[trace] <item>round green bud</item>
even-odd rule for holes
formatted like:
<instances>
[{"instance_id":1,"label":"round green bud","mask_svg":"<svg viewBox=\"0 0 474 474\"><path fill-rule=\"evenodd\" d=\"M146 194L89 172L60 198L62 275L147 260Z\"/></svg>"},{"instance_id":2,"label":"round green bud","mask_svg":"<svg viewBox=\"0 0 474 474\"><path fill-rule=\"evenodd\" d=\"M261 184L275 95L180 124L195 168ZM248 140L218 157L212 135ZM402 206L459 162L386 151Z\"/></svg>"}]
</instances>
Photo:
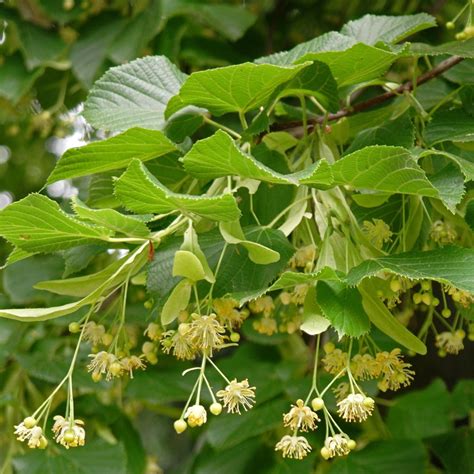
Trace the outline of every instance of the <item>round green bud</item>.
<instances>
[{"instance_id":1,"label":"round green bud","mask_svg":"<svg viewBox=\"0 0 474 474\"><path fill-rule=\"evenodd\" d=\"M149 353L153 353L155 350L155 346L152 342L146 341L148 342L144 342L142 346L142 351L145 355Z\"/></svg>"},{"instance_id":2,"label":"round green bud","mask_svg":"<svg viewBox=\"0 0 474 474\"><path fill-rule=\"evenodd\" d=\"M470 332L468 335L468 340L470 341L474 341L474 332Z\"/></svg>"},{"instance_id":3,"label":"round green bud","mask_svg":"<svg viewBox=\"0 0 474 474\"><path fill-rule=\"evenodd\" d=\"M449 30L451 30L455 28L455 23L451 21L450 21L446 23L446 28Z\"/></svg>"},{"instance_id":4,"label":"round green bud","mask_svg":"<svg viewBox=\"0 0 474 474\"><path fill-rule=\"evenodd\" d=\"M322 449L321 447L320 453L323 458L323 459L327 460L331 457L331 453L328 448L324 447Z\"/></svg>"},{"instance_id":5,"label":"round green bud","mask_svg":"<svg viewBox=\"0 0 474 474\"><path fill-rule=\"evenodd\" d=\"M240 340L240 334L236 332L232 332L230 335L230 340L235 343L239 342Z\"/></svg>"},{"instance_id":6,"label":"round green bud","mask_svg":"<svg viewBox=\"0 0 474 474\"><path fill-rule=\"evenodd\" d=\"M80 332L81 328L80 324L77 322L71 322L68 327L70 333L76 333Z\"/></svg>"},{"instance_id":7,"label":"round green bud","mask_svg":"<svg viewBox=\"0 0 474 474\"><path fill-rule=\"evenodd\" d=\"M421 303L422 298L420 293L414 293L413 296L413 303L417 305Z\"/></svg>"},{"instance_id":8,"label":"round green bud","mask_svg":"<svg viewBox=\"0 0 474 474\"><path fill-rule=\"evenodd\" d=\"M325 352L326 353L328 354L334 351L335 350L335 346L333 342L326 342L328 343L324 344L323 348Z\"/></svg>"},{"instance_id":9,"label":"round green bud","mask_svg":"<svg viewBox=\"0 0 474 474\"><path fill-rule=\"evenodd\" d=\"M459 338L460 339L464 339L466 336L466 334L464 330L462 329L460 329L455 331L455 336Z\"/></svg>"},{"instance_id":10,"label":"round green bud","mask_svg":"<svg viewBox=\"0 0 474 474\"><path fill-rule=\"evenodd\" d=\"M46 448L48 445L48 439L47 441L46 437L42 436L40 439L39 445L39 449L46 449Z\"/></svg>"},{"instance_id":11,"label":"round green bud","mask_svg":"<svg viewBox=\"0 0 474 474\"><path fill-rule=\"evenodd\" d=\"M145 356L147 360L151 365L155 365L158 363L158 359L157 355L153 352L148 352L150 353L146 353Z\"/></svg>"},{"instance_id":12,"label":"round green bud","mask_svg":"<svg viewBox=\"0 0 474 474\"><path fill-rule=\"evenodd\" d=\"M153 303L152 300L148 300L143 303L143 304L146 309L151 309L153 307Z\"/></svg>"},{"instance_id":13,"label":"round green bud","mask_svg":"<svg viewBox=\"0 0 474 474\"><path fill-rule=\"evenodd\" d=\"M424 293L421 297L422 302L427 305L430 305L432 301L432 296L428 293Z\"/></svg>"},{"instance_id":14,"label":"round green bud","mask_svg":"<svg viewBox=\"0 0 474 474\"><path fill-rule=\"evenodd\" d=\"M23 423L26 428L30 429L36 426L37 422L37 421L33 416L32 418L31 416L24 419Z\"/></svg>"},{"instance_id":15,"label":"round green bud","mask_svg":"<svg viewBox=\"0 0 474 474\"><path fill-rule=\"evenodd\" d=\"M395 293L401 290L401 284L400 280L396 279L394 279L390 281L390 289Z\"/></svg>"},{"instance_id":16,"label":"round green bud","mask_svg":"<svg viewBox=\"0 0 474 474\"><path fill-rule=\"evenodd\" d=\"M355 449L357 445L356 441L351 439L350 439L347 444L348 447L351 451Z\"/></svg>"},{"instance_id":17,"label":"round green bud","mask_svg":"<svg viewBox=\"0 0 474 474\"><path fill-rule=\"evenodd\" d=\"M311 402L311 405L313 409L313 410L317 411L322 409L325 405L325 403L323 399L319 397L315 397Z\"/></svg>"},{"instance_id":18,"label":"round green bud","mask_svg":"<svg viewBox=\"0 0 474 474\"><path fill-rule=\"evenodd\" d=\"M438 356L441 358L442 358L446 357L447 354L445 350L440 349L438 352Z\"/></svg>"},{"instance_id":19,"label":"round green bud","mask_svg":"<svg viewBox=\"0 0 474 474\"><path fill-rule=\"evenodd\" d=\"M223 408L221 404L217 402L215 402L211 404L209 409L212 414L216 416L220 415L222 411L222 407Z\"/></svg>"},{"instance_id":20,"label":"round green bud","mask_svg":"<svg viewBox=\"0 0 474 474\"><path fill-rule=\"evenodd\" d=\"M75 433L73 429L69 429L67 430L66 430L63 436L63 438L66 443L73 443L76 437Z\"/></svg>"},{"instance_id":21,"label":"round green bud","mask_svg":"<svg viewBox=\"0 0 474 474\"><path fill-rule=\"evenodd\" d=\"M421 282L421 288L425 291L429 291L431 288L431 282L426 280Z\"/></svg>"},{"instance_id":22,"label":"round green bud","mask_svg":"<svg viewBox=\"0 0 474 474\"><path fill-rule=\"evenodd\" d=\"M467 39L467 34L463 31L464 32L457 33L455 36L456 39L459 40L463 40Z\"/></svg>"},{"instance_id":23,"label":"round green bud","mask_svg":"<svg viewBox=\"0 0 474 474\"><path fill-rule=\"evenodd\" d=\"M441 311L441 315L445 318L449 318L451 315L452 314L450 309L446 308L445 308Z\"/></svg>"},{"instance_id":24,"label":"round green bud","mask_svg":"<svg viewBox=\"0 0 474 474\"><path fill-rule=\"evenodd\" d=\"M182 433L186 430L188 425L187 425L186 421L182 419L179 419L175 421L173 426L177 434L181 434Z\"/></svg>"},{"instance_id":25,"label":"round green bud","mask_svg":"<svg viewBox=\"0 0 474 474\"><path fill-rule=\"evenodd\" d=\"M363 405L368 408L373 407L375 403L374 399L370 397L365 397L364 402L363 400Z\"/></svg>"}]
</instances>

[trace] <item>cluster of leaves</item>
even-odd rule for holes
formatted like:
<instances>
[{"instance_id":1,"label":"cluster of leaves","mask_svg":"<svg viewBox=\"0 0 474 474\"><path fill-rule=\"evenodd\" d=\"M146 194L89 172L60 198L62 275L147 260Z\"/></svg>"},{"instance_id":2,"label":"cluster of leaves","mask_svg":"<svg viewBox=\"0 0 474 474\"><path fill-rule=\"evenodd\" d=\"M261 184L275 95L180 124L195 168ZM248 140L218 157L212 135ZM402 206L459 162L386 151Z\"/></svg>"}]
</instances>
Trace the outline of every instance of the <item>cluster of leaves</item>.
<instances>
[{"instance_id":1,"label":"cluster of leaves","mask_svg":"<svg viewBox=\"0 0 474 474\"><path fill-rule=\"evenodd\" d=\"M164 56L149 56L108 70L94 85L84 106L84 116L91 125L107 132L104 139L64 153L46 183L91 177L79 198L63 208L42 194L32 194L8 207L0 213L0 234L15 247L7 260L5 282L14 304L23 307L0 310L0 317L8 319L5 358L18 343L28 350L9 371L5 388L15 399L38 405L39 391L21 369L31 367L39 381L59 383L67 370L65 358L73 338L64 334L63 321L83 321L84 310L91 306L104 319L120 293L131 284L127 305L121 302L126 323L144 329L151 320L165 329L174 328L186 310L225 296L243 305L303 285L309 288L295 318L302 332L264 336L250 318L241 329L246 342L219 363L223 370L258 382L258 406L247 414L231 419L223 416L211 422L197 457L185 459L178 472L245 472L251 463L259 462L263 472L310 472L317 459L311 454L298 467L274 457L269 446L290 399L297 399L307 385L308 335L324 334L323 338L373 338L385 349L400 345L415 353L425 354L430 327L436 334L439 326L433 322L442 295L444 308L457 313L450 331L468 330L472 315L469 304L474 285L472 277L473 177L473 39L436 46L400 41L436 24L428 14L402 17L366 17L286 51L245 63L185 74ZM449 473L471 470L467 447L473 438L468 427L454 429L454 421L465 419L471 407L472 384L461 381L451 394L439 380L423 391L400 396L388 410L385 426L380 419L350 433L352 437L382 440L323 468L330 472L378 472L382 463L388 472L424 472L428 449ZM62 466L79 465L77 472L144 472L144 448L123 414L108 405L97 427L96 434L116 445L95 441L73 452L29 453L12 459L16 472L61 472ZM185 401L192 388L180 377L182 366L161 355L157 366L137 375L124 391L132 414L141 400L158 413L178 418L180 411L168 404ZM79 372L74 386L81 394L75 408L83 417L102 408L89 396L95 385ZM46 339L23 323L54 320L52 336ZM314 251L303 270L291 262L296 250L310 246ZM438 67L437 79L418 85L420 73ZM358 105L371 101L382 106L354 115ZM88 77L92 80L113 50L106 46L101 62ZM435 281L429 301L421 295L426 281ZM162 445L171 451L176 439L168 433ZM396 94L391 92L405 79L414 81ZM150 419L138 420L138 426L150 431ZM169 452L161 452L159 464L169 464ZM37 352L50 369L45 370L35 362ZM9 423L18 412L10 407L5 411ZM133 43L115 49L121 55ZM445 442L460 450L444 450ZM111 34L109 46L119 44ZM414 294L417 283L422 282L421 291ZM10 461L14 447L5 456Z\"/></svg>"}]
</instances>

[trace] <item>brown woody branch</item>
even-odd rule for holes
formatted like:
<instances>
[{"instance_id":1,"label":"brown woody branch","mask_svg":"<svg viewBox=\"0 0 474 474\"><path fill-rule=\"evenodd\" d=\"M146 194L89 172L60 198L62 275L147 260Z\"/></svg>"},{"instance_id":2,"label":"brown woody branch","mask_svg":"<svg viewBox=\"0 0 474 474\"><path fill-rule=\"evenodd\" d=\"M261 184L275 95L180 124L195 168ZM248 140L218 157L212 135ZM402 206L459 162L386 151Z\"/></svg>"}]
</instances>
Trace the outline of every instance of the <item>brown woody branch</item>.
<instances>
[{"instance_id":1,"label":"brown woody branch","mask_svg":"<svg viewBox=\"0 0 474 474\"><path fill-rule=\"evenodd\" d=\"M414 89L415 85L418 86L438 76L459 63L465 58L458 56L453 56L440 63L430 70L419 76L415 83L409 81L401 85L395 89L349 107L344 108L334 113L330 113L325 116L320 116L312 119L308 119L308 128L313 128L315 125L335 120L358 113L387 101L397 96L406 92L410 92ZM285 130L300 127L304 124L300 121L293 121L282 123L276 123L271 126L271 131Z\"/></svg>"}]
</instances>

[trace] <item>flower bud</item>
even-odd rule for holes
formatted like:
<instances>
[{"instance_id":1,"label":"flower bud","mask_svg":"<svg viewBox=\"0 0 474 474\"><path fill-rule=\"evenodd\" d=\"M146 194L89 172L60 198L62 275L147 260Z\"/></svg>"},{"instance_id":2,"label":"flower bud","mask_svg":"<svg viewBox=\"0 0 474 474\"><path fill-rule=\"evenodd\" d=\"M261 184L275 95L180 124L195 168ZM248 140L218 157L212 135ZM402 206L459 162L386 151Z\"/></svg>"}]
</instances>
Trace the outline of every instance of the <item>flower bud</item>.
<instances>
[{"instance_id":1,"label":"flower bud","mask_svg":"<svg viewBox=\"0 0 474 474\"><path fill-rule=\"evenodd\" d=\"M240 340L240 334L235 332L232 332L230 335L230 340L235 343L239 342Z\"/></svg>"},{"instance_id":2,"label":"flower bud","mask_svg":"<svg viewBox=\"0 0 474 474\"><path fill-rule=\"evenodd\" d=\"M30 417L25 418L23 422L24 426L29 429L33 428L37 424L37 420L33 417L30 416Z\"/></svg>"},{"instance_id":3,"label":"flower bud","mask_svg":"<svg viewBox=\"0 0 474 474\"><path fill-rule=\"evenodd\" d=\"M455 23L451 21L448 21L446 24L446 29L451 30L455 28Z\"/></svg>"},{"instance_id":4,"label":"flower bud","mask_svg":"<svg viewBox=\"0 0 474 474\"><path fill-rule=\"evenodd\" d=\"M355 449L357 445L355 440L350 439L347 444L348 447L351 451Z\"/></svg>"},{"instance_id":5,"label":"flower bud","mask_svg":"<svg viewBox=\"0 0 474 474\"><path fill-rule=\"evenodd\" d=\"M331 457L331 453L329 449L325 447L322 447L320 451L321 455L323 458L323 459L327 460Z\"/></svg>"},{"instance_id":6,"label":"flower bud","mask_svg":"<svg viewBox=\"0 0 474 474\"><path fill-rule=\"evenodd\" d=\"M441 312L441 313L444 318L449 318L451 315L452 314L450 309L446 308L444 308Z\"/></svg>"},{"instance_id":7,"label":"flower bud","mask_svg":"<svg viewBox=\"0 0 474 474\"><path fill-rule=\"evenodd\" d=\"M76 437L75 433L73 429L69 429L67 430L66 430L63 436L63 440L67 443L73 443Z\"/></svg>"},{"instance_id":8,"label":"flower bud","mask_svg":"<svg viewBox=\"0 0 474 474\"><path fill-rule=\"evenodd\" d=\"M70 333L76 333L80 332L81 328L80 324L77 322L71 322L68 327Z\"/></svg>"},{"instance_id":9,"label":"flower bud","mask_svg":"<svg viewBox=\"0 0 474 474\"><path fill-rule=\"evenodd\" d=\"M39 445L39 449L46 449L46 448L48 445L48 441L43 435L40 439Z\"/></svg>"},{"instance_id":10,"label":"flower bud","mask_svg":"<svg viewBox=\"0 0 474 474\"><path fill-rule=\"evenodd\" d=\"M177 434L181 434L182 433L186 430L188 425L187 425L186 421L182 419L179 419L174 422L174 428Z\"/></svg>"},{"instance_id":11,"label":"flower bud","mask_svg":"<svg viewBox=\"0 0 474 474\"><path fill-rule=\"evenodd\" d=\"M211 404L209 409L212 414L216 416L220 415L222 411L222 406L220 403L216 402Z\"/></svg>"},{"instance_id":12,"label":"flower bud","mask_svg":"<svg viewBox=\"0 0 474 474\"><path fill-rule=\"evenodd\" d=\"M390 281L390 289L395 293L401 290L401 284L400 280L396 279L394 279Z\"/></svg>"},{"instance_id":13,"label":"flower bud","mask_svg":"<svg viewBox=\"0 0 474 474\"><path fill-rule=\"evenodd\" d=\"M466 335L465 331L461 329L455 331L455 336L459 338L460 339L464 339Z\"/></svg>"},{"instance_id":14,"label":"flower bud","mask_svg":"<svg viewBox=\"0 0 474 474\"><path fill-rule=\"evenodd\" d=\"M99 372L93 372L91 378L92 376L92 380L97 383L101 381L102 379L102 374Z\"/></svg>"},{"instance_id":15,"label":"flower bud","mask_svg":"<svg viewBox=\"0 0 474 474\"><path fill-rule=\"evenodd\" d=\"M325 403L323 399L319 397L315 397L311 402L311 405L313 409L313 410L317 411L321 409L325 406Z\"/></svg>"}]
</instances>

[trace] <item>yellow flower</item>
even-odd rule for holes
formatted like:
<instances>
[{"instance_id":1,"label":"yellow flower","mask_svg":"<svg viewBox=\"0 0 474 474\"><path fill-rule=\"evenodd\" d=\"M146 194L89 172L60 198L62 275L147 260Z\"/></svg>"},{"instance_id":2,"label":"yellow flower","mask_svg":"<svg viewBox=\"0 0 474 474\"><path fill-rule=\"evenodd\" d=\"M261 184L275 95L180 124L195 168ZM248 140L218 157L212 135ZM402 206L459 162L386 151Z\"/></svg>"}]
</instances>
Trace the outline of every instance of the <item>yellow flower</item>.
<instances>
[{"instance_id":1,"label":"yellow flower","mask_svg":"<svg viewBox=\"0 0 474 474\"><path fill-rule=\"evenodd\" d=\"M275 308L273 300L270 296L261 296L250 302L249 302L248 306L251 312L256 314L257 313L263 313L264 317L269 317L273 312Z\"/></svg>"},{"instance_id":2,"label":"yellow flower","mask_svg":"<svg viewBox=\"0 0 474 474\"><path fill-rule=\"evenodd\" d=\"M212 313L207 316L203 316L195 314L193 316L193 321L190 326L189 335L190 340L194 346L195 346L205 354L211 356L212 356L214 349L218 349L223 345L224 341L223 335L225 331L224 327L218 321L215 314Z\"/></svg>"},{"instance_id":3,"label":"yellow flower","mask_svg":"<svg viewBox=\"0 0 474 474\"><path fill-rule=\"evenodd\" d=\"M276 320L271 317L263 317L253 322L253 326L255 330L261 334L264 334L270 336L277 332L278 330L277 324Z\"/></svg>"},{"instance_id":4,"label":"yellow flower","mask_svg":"<svg viewBox=\"0 0 474 474\"><path fill-rule=\"evenodd\" d=\"M446 353L456 355L462 350L464 349L463 340L465 336L465 332L463 330L459 330L454 332L442 332L436 336L436 345L440 350L444 350Z\"/></svg>"},{"instance_id":5,"label":"yellow flower","mask_svg":"<svg viewBox=\"0 0 474 474\"><path fill-rule=\"evenodd\" d=\"M332 390L337 400L340 401L346 397L350 392L350 388L349 383L345 382L341 382L336 386Z\"/></svg>"},{"instance_id":6,"label":"yellow flower","mask_svg":"<svg viewBox=\"0 0 474 474\"><path fill-rule=\"evenodd\" d=\"M347 363L348 353L344 352L339 349L335 349L330 352L326 352L326 356L322 360L325 370L330 373L335 375L337 374L346 367Z\"/></svg>"},{"instance_id":7,"label":"yellow flower","mask_svg":"<svg viewBox=\"0 0 474 474\"><path fill-rule=\"evenodd\" d=\"M275 451L282 451L282 456L286 458L302 460L306 456L312 449L308 442L306 438L302 436L294 436L286 435L275 445Z\"/></svg>"},{"instance_id":8,"label":"yellow flower","mask_svg":"<svg viewBox=\"0 0 474 474\"><path fill-rule=\"evenodd\" d=\"M378 386L381 391L392 390L397 390L402 386L408 386L413 379L414 371L410 369L411 364L404 362L400 355L401 351L398 347L390 352L385 351L377 354L375 358L377 366L377 370L376 377L381 377L381 379L378 383Z\"/></svg>"},{"instance_id":9,"label":"yellow flower","mask_svg":"<svg viewBox=\"0 0 474 474\"><path fill-rule=\"evenodd\" d=\"M17 440L22 442L27 441L28 448L34 449L38 448L43 449L48 445L47 441L43 434L42 428L36 425L36 421L30 417L28 417L19 424L14 426L15 430L14 433L17 437ZM34 424L29 422L29 420L33 420Z\"/></svg>"},{"instance_id":10,"label":"yellow flower","mask_svg":"<svg viewBox=\"0 0 474 474\"><path fill-rule=\"evenodd\" d=\"M93 321L91 321L86 323L84 327L83 340L91 342L92 345L97 345L101 343L102 339L106 332L104 325L98 325Z\"/></svg>"},{"instance_id":11,"label":"yellow flower","mask_svg":"<svg viewBox=\"0 0 474 474\"><path fill-rule=\"evenodd\" d=\"M457 233L455 229L454 229L449 222L445 222L441 220L437 220L432 224L430 232L430 238L435 242L441 244L447 244L455 242L457 238Z\"/></svg>"},{"instance_id":12,"label":"yellow flower","mask_svg":"<svg viewBox=\"0 0 474 474\"><path fill-rule=\"evenodd\" d=\"M321 453L325 459L328 459L337 456L343 456L349 454L350 450L350 446L349 442L351 441L349 437L344 433L339 433L341 434L336 434L327 438L324 443L324 447L322 448Z\"/></svg>"},{"instance_id":13,"label":"yellow flower","mask_svg":"<svg viewBox=\"0 0 474 474\"><path fill-rule=\"evenodd\" d=\"M311 270L310 266L312 266L316 256L316 247L311 244L304 247L299 248L290 260L289 264L291 268L295 269L296 268L303 268Z\"/></svg>"},{"instance_id":14,"label":"yellow flower","mask_svg":"<svg viewBox=\"0 0 474 474\"><path fill-rule=\"evenodd\" d=\"M337 403L338 409L338 413L345 421L352 422L356 421L357 422L365 421L372 413L374 408L374 400L361 394L357 394L351 393L343 400Z\"/></svg>"},{"instance_id":15,"label":"yellow flower","mask_svg":"<svg viewBox=\"0 0 474 474\"><path fill-rule=\"evenodd\" d=\"M367 235L373 245L377 248L382 248L383 244L391 240L392 233L389 226L381 219L372 219L372 222L368 221L363 221L363 230Z\"/></svg>"},{"instance_id":16,"label":"yellow flower","mask_svg":"<svg viewBox=\"0 0 474 474\"><path fill-rule=\"evenodd\" d=\"M290 411L283 416L284 425L292 429L290 430L300 430L304 432L310 430L315 430L317 427L316 422L319 422L320 420L317 414L307 406L305 406L304 401L300 399L296 400L296 405L292 405Z\"/></svg>"},{"instance_id":17,"label":"yellow flower","mask_svg":"<svg viewBox=\"0 0 474 474\"><path fill-rule=\"evenodd\" d=\"M457 288L450 286L446 289L448 293L451 296L454 301L460 304L464 307L467 308L473 303L474 303L474 297L469 292L457 289Z\"/></svg>"},{"instance_id":18,"label":"yellow flower","mask_svg":"<svg viewBox=\"0 0 474 474\"><path fill-rule=\"evenodd\" d=\"M147 327L144 333L151 341L157 341L161 338L162 332L160 325L156 323L150 323Z\"/></svg>"},{"instance_id":19,"label":"yellow flower","mask_svg":"<svg viewBox=\"0 0 474 474\"><path fill-rule=\"evenodd\" d=\"M120 363L124 371L129 373L130 378L133 379L133 370L141 369L145 371L146 365L142 360L142 356L138 357L138 356L133 355L131 356L120 359Z\"/></svg>"},{"instance_id":20,"label":"yellow flower","mask_svg":"<svg viewBox=\"0 0 474 474\"><path fill-rule=\"evenodd\" d=\"M367 380L376 377L377 371L377 365L375 359L369 354L357 354L352 357L350 366L351 372L355 379L360 380Z\"/></svg>"},{"instance_id":21,"label":"yellow flower","mask_svg":"<svg viewBox=\"0 0 474 474\"><path fill-rule=\"evenodd\" d=\"M85 435L84 422L78 419L74 420L67 420L63 417L57 414L54 418L54 424L52 428L56 442L60 444L66 448L82 446L85 444Z\"/></svg>"},{"instance_id":22,"label":"yellow flower","mask_svg":"<svg viewBox=\"0 0 474 474\"><path fill-rule=\"evenodd\" d=\"M249 387L248 379L238 382L234 378L224 389L217 392L217 397L220 398L223 403L224 407L226 407L229 413L236 413L241 414L240 409L241 405L245 412L253 407L255 395L255 387Z\"/></svg>"},{"instance_id":23,"label":"yellow flower","mask_svg":"<svg viewBox=\"0 0 474 474\"><path fill-rule=\"evenodd\" d=\"M190 324L181 323L177 332L173 330L165 332L162 336L161 342L164 352L168 354L172 348L174 357L180 360L193 360L196 356L196 349L191 340L190 333Z\"/></svg>"},{"instance_id":24,"label":"yellow flower","mask_svg":"<svg viewBox=\"0 0 474 474\"><path fill-rule=\"evenodd\" d=\"M87 367L89 372L92 372L92 377L99 380L103 374L106 374L106 380L108 381L115 377L122 375L122 368L118 359L114 354L105 351L101 351L96 354L88 354L92 359Z\"/></svg>"},{"instance_id":25,"label":"yellow flower","mask_svg":"<svg viewBox=\"0 0 474 474\"><path fill-rule=\"evenodd\" d=\"M204 407L201 405L196 404L189 407L186 411L184 417L187 421L190 427L194 427L201 426L207 422L207 413Z\"/></svg>"},{"instance_id":26,"label":"yellow flower","mask_svg":"<svg viewBox=\"0 0 474 474\"><path fill-rule=\"evenodd\" d=\"M239 303L237 300L230 298L223 298L219 299L215 299L213 302L213 306L217 316L222 325L226 326L230 328L236 328L240 327L243 322L246 318L248 314L248 311L238 311Z\"/></svg>"}]
</instances>

